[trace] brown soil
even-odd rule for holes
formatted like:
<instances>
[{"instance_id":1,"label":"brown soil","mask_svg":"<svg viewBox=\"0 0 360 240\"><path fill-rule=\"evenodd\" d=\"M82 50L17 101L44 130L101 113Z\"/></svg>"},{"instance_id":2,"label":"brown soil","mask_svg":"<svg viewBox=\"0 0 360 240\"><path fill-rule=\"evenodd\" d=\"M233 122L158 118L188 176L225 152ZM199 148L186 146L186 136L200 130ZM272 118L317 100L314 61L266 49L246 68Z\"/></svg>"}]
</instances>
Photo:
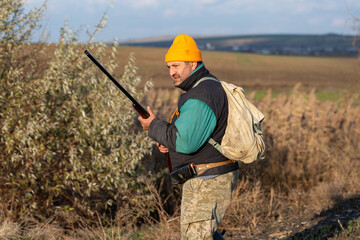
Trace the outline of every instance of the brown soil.
<instances>
[{"instance_id":1,"label":"brown soil","mask_svg":"<svg viewBox=\"0 0 360 240\"><path fill-rule=\"evenodd\" d=\"M318 91L337 91L344 88L349 88L360 84L359 63L358 58L326 57L275 56L224 52L203 51L203 62L210 71L222 80L236 84L248 90L266 90L270 88L276 91L287 91L293 88L297 83L301 83L304 88L310 89L314 88ZM172 83L168 75L168 71L164 62L164 57L167 49L157 48L127 47L119 47L117 59L119 59L120 66L125 65L131 51L135 53L136 63L139 68L139 73L144 81L152 80L156 88L173 88Z\"/></svg>"}]
</instances>

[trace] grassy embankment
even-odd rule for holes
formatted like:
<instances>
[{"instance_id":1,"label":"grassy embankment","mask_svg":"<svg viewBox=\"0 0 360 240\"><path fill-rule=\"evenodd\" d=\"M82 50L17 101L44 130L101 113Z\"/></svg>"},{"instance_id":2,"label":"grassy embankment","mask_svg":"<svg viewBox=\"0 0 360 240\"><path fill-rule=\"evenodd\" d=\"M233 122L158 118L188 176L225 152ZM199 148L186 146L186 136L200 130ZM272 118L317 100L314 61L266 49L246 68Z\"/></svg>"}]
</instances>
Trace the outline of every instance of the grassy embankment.
<instances>
[{"instance_id":1,"label":"grassy embankment","mask_svg":"<svg viewBox=\"0 0 360 240\"><path fill-rule=\"evenodd\" d=\"M357 58L308 57L298 56L279 56L248 54L239 53L219 52L203 51L203 59L207 68L220 79L226 81L236 84L250 91L255 90L263 92L270 88L275 92L290 91L296 83L302 82L302 88L308 90L315 88L316 92L320 96L328 94L330 98L335 97L338 92L344 89L348 89L359 83L360 72ZM153 79L156 88L164 88L172 87L172 83L169 79L167 70L163 60L167 49L155 48L129 47L119 47L118 56L121 65L125 63L130 52L135 52L136 61L140 74L144 80Z\"/></svg>"},{"instance_id":2,"label":"grassy embankment","mask_svg":"<svg viewBox=\"0 0 360 240\"><path fill-rule=\"evenodd\" d=\"M334 100L339 98L343 92L359 85L360 75L360 67L358 58L336 57L322 57L288 56L262 55L227 52L203 51L203 60L207 68L216 76L220 79L241 86L248 92L256 91L255 98L260 99L266 95L266 90L271 89L273 96L277 96L281 93L289 93L294 86L299 83L301 84L301 89L308 91L314 89L317 97L321 100ZM142 77L143 81L152 80L155 88L173 88L164 60L166 49L160 48L133 47L119 46L116 57L120 66L124 66L127 62L130 53L135 53L136 63L139 75ZM114 74L118 76L122 73L123 69L120 67ZM48 58L51 58L53 49L50 47L47 54Z\"/></svg>"}]
</instances>

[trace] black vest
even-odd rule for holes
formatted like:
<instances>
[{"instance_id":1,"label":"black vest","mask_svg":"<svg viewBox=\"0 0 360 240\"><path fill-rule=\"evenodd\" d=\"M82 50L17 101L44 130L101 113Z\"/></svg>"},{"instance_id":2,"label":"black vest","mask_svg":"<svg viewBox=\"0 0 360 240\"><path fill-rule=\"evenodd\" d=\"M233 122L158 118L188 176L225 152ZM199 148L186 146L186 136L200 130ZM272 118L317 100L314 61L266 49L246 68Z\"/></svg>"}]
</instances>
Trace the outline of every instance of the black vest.
<instances>
[{"instance_id":1,"label":"black vest","mask_svg":"<svg viewBox=\"0 0 360 240\"><path fill-rule=\"evenodd\" d=\"M227 125L228 107L228 103L226 94L219 82L208 80L202 82L197 86L193 88L194 84L203 77L215 77L203 66L194 73L178 86L180 88L186 92L181 95L178 104L178 109L180 110L182 105L189 99L197 99L203 102L209 106L215 115L217 122L216 126L211 136L216 141L220 144ZM182 154L170 149L169 152L172 164L173 170L175 170L184 165L190 163L201 164L219 162L227 160L220 152L207 142L196 152L191 154ZM226 173L238 169L238 163L225 165L217 168L210 169L203 174L204 176L209 175L217 175ZM177 119L173 119L171 124L175 123Z\"/></svg>"}]
</instances>

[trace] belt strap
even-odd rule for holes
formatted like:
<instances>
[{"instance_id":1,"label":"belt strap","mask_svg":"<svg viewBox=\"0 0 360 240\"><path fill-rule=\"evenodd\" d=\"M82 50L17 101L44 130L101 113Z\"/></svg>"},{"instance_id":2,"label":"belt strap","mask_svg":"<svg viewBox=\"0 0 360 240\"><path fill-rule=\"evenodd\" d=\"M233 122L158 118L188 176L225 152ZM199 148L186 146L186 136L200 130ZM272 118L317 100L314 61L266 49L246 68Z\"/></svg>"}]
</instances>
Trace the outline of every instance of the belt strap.
<instances>
[{"instance_id":1,"label":"belt strap","mask_svg":"<svg viewBox=\"0 0 360 240\"><path fill-rule=\"evenodd\" d=\"M229 164L234 163L236 162L232 160L227 160L225 161L213 163L203 164L197 164L196 167L197 175L200 175L207 170L213 168Z\"/></svg>"}]
</instances>

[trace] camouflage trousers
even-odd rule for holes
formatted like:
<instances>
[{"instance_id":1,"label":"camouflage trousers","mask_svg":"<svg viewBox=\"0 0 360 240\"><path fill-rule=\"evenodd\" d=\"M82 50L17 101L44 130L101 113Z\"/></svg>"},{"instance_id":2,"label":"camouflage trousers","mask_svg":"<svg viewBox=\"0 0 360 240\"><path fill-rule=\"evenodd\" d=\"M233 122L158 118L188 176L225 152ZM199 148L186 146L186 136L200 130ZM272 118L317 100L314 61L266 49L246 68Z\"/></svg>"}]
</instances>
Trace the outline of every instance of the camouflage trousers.
<instances>
[{"instance_id":1,"label":"camouflage trousers","mask_svg":"<svg viewBox=\"0 0 360 240\"><path fill-rule=\"evenodd\" d=\"M226 210L232 199L232 193L235 188L239 174L238 170L209 179L193 178L184 183L182 191L181 214L180 222L181 226L181 239L184 240L208 240L212 240L212 237L224 216Z\"/></svg>"}]
</instances>

